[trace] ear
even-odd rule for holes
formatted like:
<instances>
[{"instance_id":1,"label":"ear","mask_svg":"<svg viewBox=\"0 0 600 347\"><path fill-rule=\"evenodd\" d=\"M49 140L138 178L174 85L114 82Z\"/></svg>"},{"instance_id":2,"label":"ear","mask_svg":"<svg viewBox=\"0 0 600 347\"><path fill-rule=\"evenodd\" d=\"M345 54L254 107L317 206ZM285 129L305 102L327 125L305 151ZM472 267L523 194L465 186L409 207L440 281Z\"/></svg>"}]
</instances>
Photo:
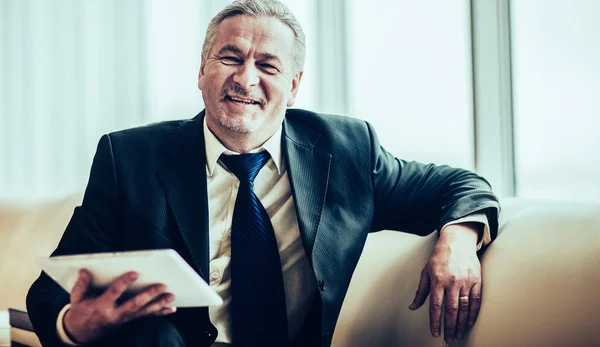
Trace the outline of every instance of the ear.
<instances>
[{"instance_id":1,"label":"ear","mask_svg":"<svg viewBox=\"0 0 600 347\"><path fill-rule=\"evenodd\" d=\"M287 107L291 107L295 102L295 99L298 92L301 80L303 75L303 71L301 71L294 76L291 82L292 82L292 86L288 99L287 103Z\"/></svg>"},{"instance_id":2,"label":"ear","mask_svg":"<svg viewBox=\"0 0 600 347\"><path fill-rule=\"evenodd\" d=\"M202 58L198 76L198 88L202 91L204 73L205 63L204 58Z\"/></svg>"}]
</instances>

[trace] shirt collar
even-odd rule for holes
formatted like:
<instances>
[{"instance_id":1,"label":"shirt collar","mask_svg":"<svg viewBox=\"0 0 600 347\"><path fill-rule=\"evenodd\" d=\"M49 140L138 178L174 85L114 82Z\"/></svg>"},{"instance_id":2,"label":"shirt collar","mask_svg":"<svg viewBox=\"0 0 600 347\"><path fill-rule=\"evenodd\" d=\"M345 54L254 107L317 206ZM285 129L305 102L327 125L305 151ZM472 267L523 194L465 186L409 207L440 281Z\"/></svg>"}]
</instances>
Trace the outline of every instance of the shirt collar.
<instances>
[{"instance_id":1,"label":"shirt collar","mask_svg":"<svg viewBox=\"0 0 600 347\"><path fill-rule=\"evenodd\" d=\"M228 155L232 155L241 154L227 149L210 130L207 125L206 118L205 115L203 122L203 129L205 142L206 160L209 176L212 176L220 156L224 153ZM280 126L276 132L261 146L249 152L252 153L267 151L270 155L280 175L282 171L282 153L281 149L282 133L282 126Z\"/></svg>"}]
</instances>

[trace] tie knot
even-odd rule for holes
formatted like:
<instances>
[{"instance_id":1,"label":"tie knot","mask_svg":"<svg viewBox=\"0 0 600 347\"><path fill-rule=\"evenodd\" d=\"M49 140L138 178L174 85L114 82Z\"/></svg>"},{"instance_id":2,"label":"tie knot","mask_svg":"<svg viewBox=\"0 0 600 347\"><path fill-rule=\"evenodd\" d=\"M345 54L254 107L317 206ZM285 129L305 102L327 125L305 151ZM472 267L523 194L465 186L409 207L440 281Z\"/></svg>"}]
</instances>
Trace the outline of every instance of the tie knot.
<instances>
[{"instance_id":1,"label":"tie knot","mask_svg":"<svg viewBox=\"0 0 600 347\"><path fill-rule=\"evenodd\" d=\"M269 153L266 151L256 153L249 153L237 155L221 155L220 159L233 174L242 182L253 182L261 168L266 164L270 157Z\"/></svg>"}]
</instances>

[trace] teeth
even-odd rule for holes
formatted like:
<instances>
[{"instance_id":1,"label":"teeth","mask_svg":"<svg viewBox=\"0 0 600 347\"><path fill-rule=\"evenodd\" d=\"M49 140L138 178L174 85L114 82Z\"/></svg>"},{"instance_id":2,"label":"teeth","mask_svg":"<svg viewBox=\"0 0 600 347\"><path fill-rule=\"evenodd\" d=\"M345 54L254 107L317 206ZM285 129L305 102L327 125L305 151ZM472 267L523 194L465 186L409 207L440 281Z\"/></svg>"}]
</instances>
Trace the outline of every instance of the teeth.
<instances>
[{"instance_id":1,"label":"teeth","mask_svg":"<svg viewBox=\"0 0 600 347\"><path fill-rule=\"evenodd\" d=\"M235 101L240 102L247 104L252 104L256 103L254 101L250 101L241 99L234 97L230 97L231 99Z\"/></svg>"}]
</instances>

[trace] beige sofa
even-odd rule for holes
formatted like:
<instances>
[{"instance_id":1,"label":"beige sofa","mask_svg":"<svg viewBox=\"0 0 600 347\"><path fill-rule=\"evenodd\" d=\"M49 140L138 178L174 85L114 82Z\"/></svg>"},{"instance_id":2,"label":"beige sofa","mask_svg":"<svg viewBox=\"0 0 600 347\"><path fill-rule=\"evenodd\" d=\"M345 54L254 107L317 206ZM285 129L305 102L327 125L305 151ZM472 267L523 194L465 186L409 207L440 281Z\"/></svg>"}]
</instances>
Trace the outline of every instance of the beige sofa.
<instances>
[{"instance_id":1,"label":"beige sofa","mask_svg":"<svg viewBox=\"0 0 600 347\"><path fill-rule=\"evenodd\" d=\"M600 257L600 205L576 203L503 199L500 235L482 258L484 286L482 309L475 327L462 341L453 342L453 346L600 346ZM370 236L350 287L333 339L333 346L444 346L442 339L433 338L429 335L427 306L414 312L407 309L413 297L419 278L419 273L435 240L435 234L423 238L396 232L381 232ZM79 194L61 200L34 206L17 206L6 204L0 206L0 310L10 307L24 307L26 291L38 274L38 270L33 261L36 256L47 256L53 250L74 208L82 198Z\"/></svg>"}]
</instances>

